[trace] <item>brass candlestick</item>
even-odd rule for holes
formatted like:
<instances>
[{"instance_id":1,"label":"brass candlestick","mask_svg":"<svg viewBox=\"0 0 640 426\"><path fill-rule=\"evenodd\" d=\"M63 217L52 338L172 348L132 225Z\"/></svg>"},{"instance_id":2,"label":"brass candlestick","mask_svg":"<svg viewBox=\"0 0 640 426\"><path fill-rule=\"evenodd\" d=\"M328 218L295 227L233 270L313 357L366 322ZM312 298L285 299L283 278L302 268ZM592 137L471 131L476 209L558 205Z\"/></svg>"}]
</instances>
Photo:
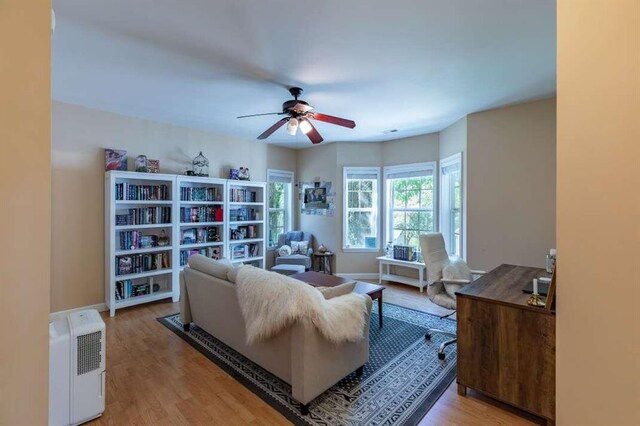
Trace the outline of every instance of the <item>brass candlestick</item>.
<instances>
[{"instance_id":1,"label":"brass candlestick","mask_svg":"<svg viewBox=\"0 0 640 426\"><path fill-rule=\"evenodd\" d=\"M540 296L539 294L533 293L535 294L531 294L531 295L527 301L527 304L531 306L540 307L544 307L546 304Z\"/></svg>"}]
</instances>

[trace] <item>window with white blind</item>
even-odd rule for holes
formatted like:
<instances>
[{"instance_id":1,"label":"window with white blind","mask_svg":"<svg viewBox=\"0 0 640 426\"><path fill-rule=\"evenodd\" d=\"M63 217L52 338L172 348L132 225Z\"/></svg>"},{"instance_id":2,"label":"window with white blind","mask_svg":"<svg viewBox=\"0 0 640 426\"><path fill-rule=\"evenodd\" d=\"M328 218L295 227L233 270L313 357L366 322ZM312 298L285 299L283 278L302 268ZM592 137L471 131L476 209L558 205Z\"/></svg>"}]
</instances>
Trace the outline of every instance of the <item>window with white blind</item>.
<instances>
[{"instance_id":1,"label":"window with white blind","mask_svg":"<svg viewBox=\"0 0 640 426\"><path fill-rule=\"evenodd\" d=\"M268 169L267 174L268 208L268 247L276 247L279 234L290 231L292 226L292 197L294 174L290 171Z\"/></svg>"},{"instance_id":2,"label":"window with white blind","mask_svg":"<svg viewBox=\"0 0 640 426\"><path fill-rule=\"evenodd\" d=\"M379 202L380 168L376 167L344 167L343 172L343 249L349 251L378 251L380 247Z\"/></svg>"},{"instance_id":3,"label":"window with white blind","mask_svg":"<svg viewBox=\"0 0 640 426\"><path fill-rule=\"evenodd\" d=\"M386 226L386 235L387 241L397 245L404 245L419 248L419 235L428 232L432 232L436 227L434 220L434 183L436 166L434 162L384 167L386 210L385 220Z\"/></svg>"},{"instance_id":4,"label":"window with white blind","mask_svg":"<svg viewBox=\"0 0 640 426\"><path fill-rule=\"evenodd\" d=\"M460 152L442 160L440 164L440 228L443 235L448 253L453 256L463 257L463 204L462 169L462 156Z\"/></svg>"}]
</instances>

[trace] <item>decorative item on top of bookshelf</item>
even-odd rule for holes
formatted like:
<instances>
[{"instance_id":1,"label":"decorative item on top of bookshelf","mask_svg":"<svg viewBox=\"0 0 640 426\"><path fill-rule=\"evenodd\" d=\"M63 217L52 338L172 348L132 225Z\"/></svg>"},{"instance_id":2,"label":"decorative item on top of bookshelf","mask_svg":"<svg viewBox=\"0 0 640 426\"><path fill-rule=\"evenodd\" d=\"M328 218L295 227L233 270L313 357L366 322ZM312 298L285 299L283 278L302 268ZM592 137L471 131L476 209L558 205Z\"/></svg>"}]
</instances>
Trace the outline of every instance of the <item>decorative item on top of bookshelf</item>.
<instances>
[{"instance_id":1,"label":"decorative item on top of bookshelf","mask_svg":"<svg viewBox=\"0 0 640 426\"><path fill-rule=\"evenodd\" d=\"M153 159L148 159L148 172L156 174L159 173L160 164L159 160Z\"/></svg>"},{"instance_id":2,"label":"decorative item on top of bookshelf","mask_svg":"<svg viewBox=\"0 0 640 426\"><path fill-rule=\"evenodd\" d=\"M240 167L238 171L238 180L246 180L246 181L250 180L250 172L248 167Z\"/></svg>"},{"instance_id":3,"label":"decorative item on top of bookshelf","mask_svg":"<svg viewBox=\"0 0 640 426\"><path fill-rule=\"evenodd\" d=\"M136 157L135 162L135 171L138 172L142 173L146 173L149 171L148 166L148 160L146 155L141 154Z\"/></svg>"},{"instance_id":4,"label":"decorative item on top of bookshelf","mask_svg":"<svg viewBox=\"0 0 640 426\"><path fill-rule=\"evenodd\" d=\"M208 177L209 175L209 161L203 154L201 150L199 155L194 158L193 163L193 173L195 176Z\"/></svg>"},{"instance_id":5,"label":"decorative item on top of bookshelf","mask_svg":"<svg viewBox=\"0 0 640 426\"><path fill-rule=\"evenodd\" d=\"M231 168L229 172L229 179L234 180L239 180L239 170L234 168Z\"/></svg>"},{"instance_id":6,"label":"decorative item on top of bookshelf","mask_svg":"<svg viewBox=\"0 0 640 426\"><path fill-rule=\"evenodd\" d=\"M114 170L127 171L128 163L127 151L125 150L105 149L105 170L107 171Z\"/></svg>"}]
</instances>

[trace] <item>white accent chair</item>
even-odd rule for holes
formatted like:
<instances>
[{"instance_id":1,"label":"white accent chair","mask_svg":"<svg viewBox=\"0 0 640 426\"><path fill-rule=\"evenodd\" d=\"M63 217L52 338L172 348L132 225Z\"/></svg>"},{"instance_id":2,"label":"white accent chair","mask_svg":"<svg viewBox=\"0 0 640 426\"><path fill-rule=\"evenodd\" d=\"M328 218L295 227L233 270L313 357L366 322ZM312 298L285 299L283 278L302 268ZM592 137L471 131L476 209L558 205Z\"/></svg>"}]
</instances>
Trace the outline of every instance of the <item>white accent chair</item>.
<instances>
[{"instance_id":1,"label":"white accent chair","mask_svg":"<svg viewBox=\"0 0 640 426\"><path fill-rule=\"evenodd\" d=\"M454 311L439 318L443 319L455 314L456 302L456 292L486 272L482 271L471 271L462 259L450 258L446 250L444 239L441 233L427 233L420 236L420 245L427 272L428 297L433 303ZM455 337L442 343L439 348L438 357L443 360L445 356L444 349L456 342L456 334L437 329L429 329L425 336L428 341L433 333L441 333Z\"/></svg>"}]
</instances>

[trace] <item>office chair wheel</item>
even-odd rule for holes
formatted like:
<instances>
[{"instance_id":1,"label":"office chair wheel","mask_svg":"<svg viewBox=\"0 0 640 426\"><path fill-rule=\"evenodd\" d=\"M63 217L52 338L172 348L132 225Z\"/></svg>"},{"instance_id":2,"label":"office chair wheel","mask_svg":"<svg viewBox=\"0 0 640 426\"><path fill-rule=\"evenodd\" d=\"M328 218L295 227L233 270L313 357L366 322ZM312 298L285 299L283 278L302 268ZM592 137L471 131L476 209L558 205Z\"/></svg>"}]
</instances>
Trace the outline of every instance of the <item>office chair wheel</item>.
<instances>
[{"instance_id":1,"label":"office chair wheel","mask_svg":"<svg viewBox=\"0 0 640 426\"><path fill-rule=\"evenodd\" d=\"M439 351L438 356L438 357L440 360L444 360L445 358L445 354L444 352L440 353Z\"/></svg>"},{"instance_id":2,"label":"office chair wheel","mask_svg":"<svg viewBox=\"0 0 640 426\"><path fill-rule=\"evenodd\" d=\"M428 332L426 335L425 333L425 339L427 340L431 340L431 336Z\"/></svg>"}]
</instances>

